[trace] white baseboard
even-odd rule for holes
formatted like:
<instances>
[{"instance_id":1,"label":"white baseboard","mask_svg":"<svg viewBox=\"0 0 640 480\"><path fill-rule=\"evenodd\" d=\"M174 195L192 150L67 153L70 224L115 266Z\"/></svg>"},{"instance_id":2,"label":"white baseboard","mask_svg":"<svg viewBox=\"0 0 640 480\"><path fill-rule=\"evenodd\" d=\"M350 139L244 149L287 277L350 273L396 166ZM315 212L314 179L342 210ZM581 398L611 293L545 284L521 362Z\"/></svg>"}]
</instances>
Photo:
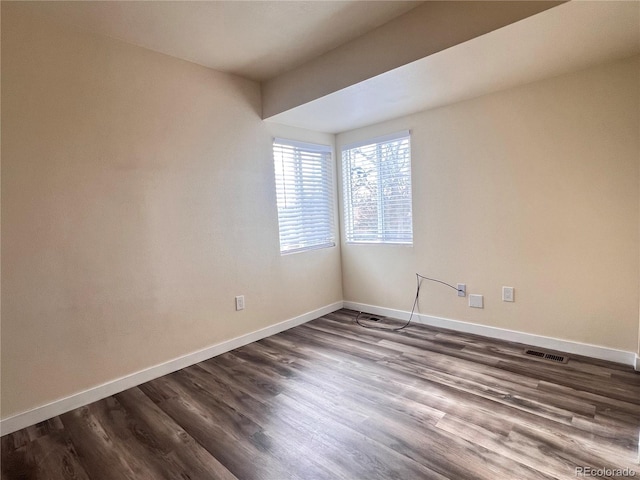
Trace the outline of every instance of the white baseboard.
<instances>
[{"instance_id":1,"label":"white baseboard","mask_svg":"<svg viewBox=\"0 0 640 480\"><path fill-rule=\"evenodd\" d=\"M582 343L510 330L467 322L420 314L414 314L413 321L419 323L477 335L529 345L552 350L595 358L633 366L640 372L639 358L635 353L601 346ZM377 315L386 316L403 320L408 320L410 312L354 302L344 301L344 308L360 311Z\"/></svg>"},{"instance_id":2,"label":"white baseboard","mask_svg":"<svg viewBox=\"0 0 640 480\"><path fill-rule=\"evenodd\" d=\"M636 353L635 359L635 363L634 367L636 371L640 372L640 355L637 355ZM640 448L639 450L639 456L640 454ZM640 439L639 440L640 442Z\"/></svg>"},{"instance_id":3,"label":"white baseboard","mask_svg":"<svg viewBox=\"0 0 640 480\"><path fill-rule=\"evenodd\" d=\"M171 360L77 393L69 396L1 420L0 425L0 435L5 435L35 424L77 408L105 398L146 382L189 366L245 345L273 335L302 324L342 308L344 302L338 302L287 320L206 348Z\"/></svg>"}]
</instances>

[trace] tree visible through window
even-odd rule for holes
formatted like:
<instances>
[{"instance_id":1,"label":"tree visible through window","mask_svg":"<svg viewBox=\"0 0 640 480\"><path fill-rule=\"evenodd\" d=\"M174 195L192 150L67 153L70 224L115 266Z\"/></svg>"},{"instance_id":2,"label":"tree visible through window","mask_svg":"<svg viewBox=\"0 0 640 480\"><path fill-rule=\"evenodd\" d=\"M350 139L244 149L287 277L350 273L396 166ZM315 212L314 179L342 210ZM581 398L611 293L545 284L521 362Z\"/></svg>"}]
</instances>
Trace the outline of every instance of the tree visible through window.
<instances>
[{"instance_id":1,"label":"tree visible through window","mask_svg":"<svg viewBox=\"0 0 640 480\"><path fill-rule=\"evenodd\" d=\"M413 239L412 230L412 207L410 141L409 132L406 131L356 144L343 147L342 154L344 194L345 234L347 242L356 243L390 243L411 244Z\"/></svg>"},{"instance_id":2,"label":"tree visible through window","mask_svg":"<svg viewBox=\"0 0 640 480\"><path fill-rule=\"evenodd\" d=\"M275 174L281 253L291 253L311 249L335 246L333 222L334 213L333 206L333 191L331 146L310 144L276 138L273 144L274 168Z\"/></svg>"}]
</instances>

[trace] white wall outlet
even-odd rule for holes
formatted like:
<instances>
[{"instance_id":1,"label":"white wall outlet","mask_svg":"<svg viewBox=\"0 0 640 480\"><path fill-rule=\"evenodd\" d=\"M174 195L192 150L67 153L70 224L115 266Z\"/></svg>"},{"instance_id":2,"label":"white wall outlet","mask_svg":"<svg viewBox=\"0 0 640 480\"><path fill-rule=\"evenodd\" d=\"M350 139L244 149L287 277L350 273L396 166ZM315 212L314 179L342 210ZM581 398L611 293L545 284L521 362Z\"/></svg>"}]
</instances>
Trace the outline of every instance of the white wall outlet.
<instances>
[{"instance_id":1,"label":"white wall outlet","mask_svg":"<svg viewBox=\"0 0 640 480\"><path fill-rule=\"evenodd\" d=\"M466 284L459 283L457 284L458 296L461 297L465 297L466 295Z\"/></svg>"},{"instance_id":2,"label":"white wall outlet","mask_svg":"<svg viewBox=\"0 0 640 480\"><path fill-rule=\"evenodd\" d=\"M235 297L235 303L236 311L239 311L244 309L245 307L245 299L244 295L240 295Z\"/></svg>"},{"instance_id":3,"label":"white wall outlet","mask_svg":"<svg viewBox=\"0 0 640 480\"><path fill-rule=\"evenodd\" d=\"M502 289L502 300L505 302L513 302L515 301L514 294L514 288L512 287L503 286Z\"/></svg>"},{"instance_id":4,"label":"white wall outlet","mask_svg":"<svg viewBox=\"0 0 640 480\"><path fill-rule=\"evenodd\" d=\"M475 308L483 308L483 295L471 294L469 296L469 306Z\"/></svg>"}]
</instances>

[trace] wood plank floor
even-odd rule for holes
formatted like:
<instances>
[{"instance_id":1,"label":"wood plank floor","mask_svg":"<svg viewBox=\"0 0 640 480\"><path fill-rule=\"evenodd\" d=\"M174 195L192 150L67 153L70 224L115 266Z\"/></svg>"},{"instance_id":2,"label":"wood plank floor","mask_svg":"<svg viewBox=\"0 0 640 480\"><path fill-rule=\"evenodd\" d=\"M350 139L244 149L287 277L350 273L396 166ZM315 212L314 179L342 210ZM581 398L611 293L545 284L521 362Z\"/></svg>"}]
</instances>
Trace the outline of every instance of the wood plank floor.
<instances>
[{"instance_id":1,"label":"wood plank floor","mask_svg":"<svg viewBox=\"0 0 640 480\"><path fill-rule=\"evenodd\" d=\"M521 346L414 324L399 333L365 329L354 324L355 311L340 311L6 436L2 437L2 479L80 479L111 480L134 479L238 479L242 480L389 479L576 479L576 467L634 470L639 480L638 439L640 424L640 376L629 367L574 356L564 365L523 357Z\"/></svg>"}]
</instances>

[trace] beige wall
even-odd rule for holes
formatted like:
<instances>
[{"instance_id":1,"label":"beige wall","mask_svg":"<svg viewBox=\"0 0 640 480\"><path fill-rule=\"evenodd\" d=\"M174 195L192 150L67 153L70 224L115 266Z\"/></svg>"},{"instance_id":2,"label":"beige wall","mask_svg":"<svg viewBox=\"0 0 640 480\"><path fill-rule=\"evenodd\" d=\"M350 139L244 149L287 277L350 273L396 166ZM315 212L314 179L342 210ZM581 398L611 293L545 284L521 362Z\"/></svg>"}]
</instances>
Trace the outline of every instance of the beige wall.
<instances>
[{"instance_id":1,"label":"beige wall","mask_svg":"<svg viewBox=\"0 0 640 480\"><path fill-rule=\"evenodd\" d=\"M339 247L280 257L271 152L272 134L325 143L333 143L332 136L265 125L260 119L260 93L258 84L120 42L52 26L23 14L20 5L2 3L2 415L7 417L113 379L342 300ZM234 312L234 295L246 294L246 311Z\"/></svg>"},{"instance_id":2,"label":"beige wall","mask_svg":"<svg viewBox=\"0 0 640 480\"><path fill-rule=\"evenodd\" d=\"M412 132L414 247L342 245L344 300L410 311L415 289L415 271L453 283L466 283L468 292L485 295L485 309L473 309L453 291L435 284L425 284L421 294L421 311L426 314L631 351L638 348L639 145L639 57L532 84L338 135L336 146L409 128ZM501 302L501 286L515 286L516 303Z\"/></svg>"}]
</instances>

